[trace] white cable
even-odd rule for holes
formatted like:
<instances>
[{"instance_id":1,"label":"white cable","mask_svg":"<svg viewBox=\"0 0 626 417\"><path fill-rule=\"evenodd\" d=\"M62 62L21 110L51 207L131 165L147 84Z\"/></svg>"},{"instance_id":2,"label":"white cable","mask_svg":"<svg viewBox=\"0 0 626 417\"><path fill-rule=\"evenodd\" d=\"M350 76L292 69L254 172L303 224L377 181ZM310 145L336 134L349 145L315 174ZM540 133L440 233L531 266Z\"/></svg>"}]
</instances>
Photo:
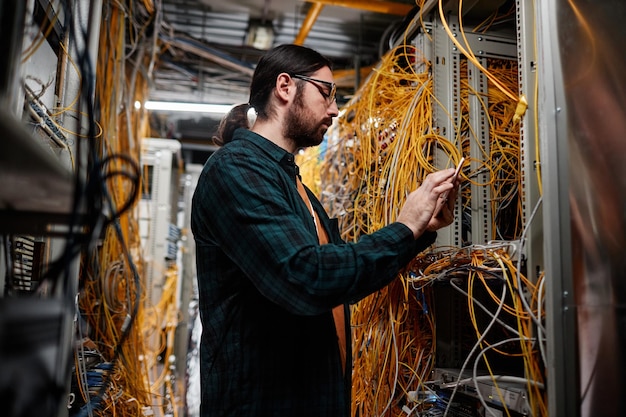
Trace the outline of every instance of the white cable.
<instances>
[{"instance_id":1,"label":"white cable","mask_svg":"<svg viewBox=\"0 0 626 417\"><path fill-rule=\"evenodd\" d=\"M401 125L397 128L398 138L394 149L396 150L393 154L392 161L390 166L387 180L387 184L395 185L395 181L393 181L393 177L397 172L395 168L397 165L400 152L408 135L407 130L407 126L417 105L418 99L422 96L426 83L426 81L420 85L411 102L407 113L403 119ZM392 188L385 193L385 207L384 214L387 218L385 224L391 224L391 219L389 218L391 206L389 208L389 197L395 195L395 190Z\"/></svg>"},{"instance_id":2,"label":"white cable","mask_svg":"<svg viewBox=\"0 0 626 417\"><path fill-rule=\"evenodd\" d=\"M474 381L474 385L477 394L481 403L485 409L487 411L494 417L500 417L495 414L487 404L482 395L478 387L478 383L477 368L479 359L484 355L486 351L494 348L503 344L512 342L521 341L523 340L519 338L510 338L498 342L486 347L478 354L474 363L472 377ZM519 381L530 384L540 386L538 387L543 388L543 384L539 383L539 382L523 378L519 378L518 382ZM508 411L507 405L503 402L502 406ZM491 378L491 376L487 377L495 382L495 378ZM500 396L500 389L496 387L498 389L498 393ZM513 376L508 378L514 378Z\"/></svg>"},{"instance_id":3,"label":"white cable","mask_svg":"<svg viewBox=\"0 0 626 417\"><path fill-rule=\"evenodd\" d=\"M538 344L541 355L544 365L547 365L547 356L544 344L545 341L544 336L544 332L543 328L539 327L537 329L537 336ZM540 280L538 290L538 294L537 301L538 305L537 310L537 315L540 320L542 316L543 290L545 279L544 275Z\"/></svg>"},{"instance_id":4,"label":"white cable","mask_svg":"<svg viewBox=\"0 0 626 417\"><path fill-rule=\"evenodd\" d=\"M481 344L484 339L491 328L496 322L496 318L500 313L504 305L506 293L507 286L503 284L502 289L503 291L500 299L500 303L491 321L482 334L468 355L460 370L457 382L461 380L463 372L468 364L470 359L475 351ZM446 417L455 395L459 385L455 385L454 389L448 401L443 417Z\"/></svg>"},{"instance_id":5,"label":"white cable","mask_svg":"<svg viewBox=\"0 0 626 417\"><path fill-rule=\"evenodd\" d=\"M496 319L498 323L514 334L519 336L519 332L515 329L504 322L500 319L493 315L484 305L474 298L473 303L477 305L487 314L491 317ZM450 285L455 289L469 298L469 294L455 284L454 284L453 280L450 280Z\"/></svg>"},{"instance_id":6,"label":"white cable","mask_svg":"<svg viewBox=\"0 0 626 417\"><path fill-rule=\"evenodd\" d=\"M395 396L395 391L397 383L399 372L399 355L396 337L395 333L395 329L393 325L393 319L394 318L390 317L391 330L391 334L394 348L393 349L396 358L395 363L395 374L394 379L393 388L386 406L380 416L384 416L390 407Z\"/></svg>"},{"instance_id":7,"label":"white cable","mask_svg":"<svg viewBox=\"0 0 626 417\"><path fill-rule=\"evenodd\" d=\"M410 387L413 382L415 377L416 377L415 373L416 374L415 370L412 369L411 375L412 375L410 379L405 386ZM423 346L420 350L418 358L419 359L415 362L418 364L418 368L423 358L424 350ZM422 384L421 380L423 380L422 376L418 376L418 387ZM428 368L424 368L424 370L426 369Z\"/></svg>"},{"instance_id":8,"label":"white cable","mask_svg":"<svg viewBox=\"0 0 626 417\"><path fill-rule=\"evenodd\" d=\"M525 237L541 203L542 203L542 195L538 200L529 218L521 236L520 241L520 254L519 252L516 268L516 278L519 296L525 309L528 313L536 325L538 329L545 333L545 329L539 318L534 315L528 303L522 290L521 281L521 254L524 247Z\"/></svg>"},{"instance_id":9,"label":"white cable","mask_svg":"<svg viewBox=\"0 0 626 417\"><path fill-rule=\"evenodd\" d=\"M458 385L465 385L471 382L491 381L502 382L514 383L521 384L528 384L535 385L542 389L544 388L544 384L536 381L530 380L526 378L507 375L483 375L479 376L477 375L470 378L463 379L458 382ZM513 341L521 341L517 338L512 338L504 341L498 342L492 346L502 343L507 343ZM452 387L457 383L457 382L440 385L440 387L444 388L448 388ZM488 346L481 354L486 350L490 348Z\"/></svg>"}]
</instances>

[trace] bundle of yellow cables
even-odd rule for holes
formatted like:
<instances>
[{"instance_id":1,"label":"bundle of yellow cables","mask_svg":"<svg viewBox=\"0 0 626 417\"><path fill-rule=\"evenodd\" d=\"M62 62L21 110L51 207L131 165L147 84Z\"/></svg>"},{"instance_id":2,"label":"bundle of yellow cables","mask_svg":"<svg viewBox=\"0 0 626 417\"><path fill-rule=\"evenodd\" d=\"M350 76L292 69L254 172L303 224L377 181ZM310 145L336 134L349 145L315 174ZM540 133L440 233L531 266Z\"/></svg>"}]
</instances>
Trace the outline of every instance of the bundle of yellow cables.
<instances>
[{"instance_id":1,"label":"bundle of yellow cables","mask_svg":"<svg viewBox=\"0 0 626 417\"><path fill-rule=\"evenodd\" d=\"M451 138L443 137L435 126L433 110L440 102L434 94L433 81L429 63L420 51L409 45L401 45L386 53L380 64L342 110L321 151L316 148L298 156L303 176L318 194L331 215L339 218L343 239L354 242L361 234L373 232L394 221L408 193L417 187L425 175L443 167L434 166L434 152L442 152L450 158L449 166L455 165L463 154L473 162L473 171L466 168L462 174L461 199L465 214L472 200L471 185L489 188L493 239L517 239L523 231L520 164L519 127L515 120L518 104L499 87L515 90L517 83L517 63L508 60L488 59L486 68L489 72L487 93L473 91L467 79L468 60L462 58L459 104L461 114ZM452 268L461 260L427 254L423 258L431 261L432 276L425 278L422 269L408 268L389 286L352 306L353 353L353 415L386 416L405 415L409 393L421 389L423 383L429 379L434 363L436 319L430 306L433 291L430 280ZM534 381L542 381L536 349L532 349L527 341L531 325L518 304L505 311L520 319L520 354L524 355L527 370ZM469 152L473 141L478 141L469 120L469 95L477 96L484 111L489 132L488 149L480 145L478 154ZM542 393L532 384L533 408L540 409L546 406ZM476 182L476 173L489 172L487 183ZM464 262L478 259L469 248ZM473 278L473 274L465 274L465 279ZM470 293L467 305L472 306Z\"/></svg>"}]
</instances>

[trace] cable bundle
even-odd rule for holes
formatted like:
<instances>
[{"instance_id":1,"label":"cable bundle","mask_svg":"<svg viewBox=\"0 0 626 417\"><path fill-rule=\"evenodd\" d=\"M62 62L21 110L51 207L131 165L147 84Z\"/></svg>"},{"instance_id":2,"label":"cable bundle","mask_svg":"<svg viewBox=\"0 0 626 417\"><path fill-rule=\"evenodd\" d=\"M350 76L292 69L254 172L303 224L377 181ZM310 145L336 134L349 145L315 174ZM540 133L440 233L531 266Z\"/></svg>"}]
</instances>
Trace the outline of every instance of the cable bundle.
<instances>
[{"instance_id":1,"label":"cable bundle","mask_svg":"<svg viewBox=\"0 0 626 417\"><path fill-rule=\"evenodd\" d=\"M479 366L487 370L501 404L507 404L497 383L502 379L515 380L525 384L532 416L547 416L547 407L544 386L545 347L543 317L543 275L536 284L528 280L519 270L509 253L512 249L505 244L497 244L445 250L419 255L409 267L411 285L421 292L439 282L448 282L451 287L467 299L467 312L475 337L471 346L467 346L467 356L461 366L460 375L465 371L470 371L472 377L462 381L460 376L458 381L447 387L454 387L453 396L460 385L477 383ZM493 355L492 351L505 357L521 358L525 378L507 378L493 373L492 362L499 360L502 364L503 359ZM476 296L478 290L487 295L479 300ZM484 317L480 323L477 318L479 313ZM506 415L511 414L504 406ZM484 405L486 399L480 398ZM496 339L491 335L495 333Z\"/></svg>"},{"instance_id":2,"label":"cable bundle","mask_svg":"<svg viewBox=\"0 0 626 417\"><path fill-rule=\"evenodd\" d=\"M407 415L430 407L424 399L433 397L431 372L436 365L436 327L434 282L443 282L464 292L467 302L469 336L474 337L466 352L475 347L463 368L473 365L489 368L488 355L512 355L521 361L533 415L546 415L543 369L544 359L542 334L542 285L527 280L505 251L471 244L471 223L473 190L488 188L492 239L511 240L523 239L523 198L521 192L519 116L522 99L510 93L517 90L517 62L504 59L487 59L478 68L475 56L461 56L458 95L459 117L449 138L442 136L434 121L434 107L443 105L435 95L430 63L413 45L404 44L389 51L352 99L343 108L320 151L299 155L302 176L316 178L309 170L319 170L319 196L332 217L339 217L343 239L356 242L360 235L370 233L394 221L408 193L417 187L424 176L438 169L456 165L463 154L470 162L462 172L461 200L463 220L461 226L468 245L462 249L437 247L423 254L390 285L352 306L353 356L353 416L386 416ZM491 328L505 315L509 316L505 339L492 339L503 333L490 332L476 317L479 301L473 297L473 290L478 284L488 291L498 310ZM483 147L470 120L470 96L482 107L488 143ZM468 80L469 62L485 73L487 88L485 92L473 91ZM504 293L496 293L489 288L497 281ZM438 161L449 159L447 166L435 166L435 151ZM492 375L495 387L502 376ZM418 393L428 393L420 401Z\"/></svg>"},{"instance_id":3,"label":"cable bundle","mask_svg":"<svg viewBox=\"0 0 626 417\"><path fill-rule=\"evenodd\" d=\"M329 208L330 214L341 218L345 239L353 240L363 233L369 233L394 220L407 194L417 186L422 177L436 169L432 163L434 149L442 149L454 160L460 159L456 146L434 131L432 112L434 98L432 78L428 72L418 73L414 72L415 48L403 45L394 49L384 56L379 66L357 93L357 98L348 103L342 111L345 117L340 117L330 136L321 169L321 200Z\"/></svg>"},{"instance_id":4,"label":"cable bundle","mask_svg":"<svg viewBox=\"0 0 626 417\"><path fill-rule=\"evenodd\" d=\"M398 415L399 407L406 403L408 394L428 378L433 365L433 344L434 326L433 317L428 308L430 293L412 290L408 280L404 277L352 307L353 353L353 415L358 416L368 415L375 416Z\"/></svg>"},{"instance_id":5,"label":"cable bundle","mask_svg":"<svg viewBox=\"0 0 626 417\"><path fill-rule=\"evenodd\" d=\"M111 226L104 229L99 244L83 257L81 268L82 288L77 301L81 318L87 325L78 327L80 339L75 352L75 373L77 392L73 392L76 404L86 404L78 410L72 409L70 415L89 416L97 415L134 416L161 414L178 415L177 388L170 359L173 353L174 331L179 321L175 296L178 272L174 266L163 273L167 275L166 284L157 305L150 305L147 300L143 267L144 263L138 224L137 202L141 191L141 173L138 167L141 151L141 138L146 137L147 119L144 110L135 110L135 100L143 102L148 90L147 73L143 67L150 68L154 56L145 33L156 17L152 0L121 2L105 2L101 30L95 94L98 103L100 134L90 140L98 140L103 186L107 191L107 213Z\"/></svg>"}]
</instances>

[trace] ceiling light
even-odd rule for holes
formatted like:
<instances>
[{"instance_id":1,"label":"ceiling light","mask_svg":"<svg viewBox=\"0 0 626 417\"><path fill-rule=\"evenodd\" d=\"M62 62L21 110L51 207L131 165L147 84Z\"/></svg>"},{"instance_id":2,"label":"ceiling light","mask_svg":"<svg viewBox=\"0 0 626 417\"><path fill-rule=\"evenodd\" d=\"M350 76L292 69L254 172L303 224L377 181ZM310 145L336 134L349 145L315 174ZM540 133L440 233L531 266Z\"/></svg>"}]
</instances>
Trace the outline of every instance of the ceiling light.
<instances>
[{"instance_id":1,"label":"ceiling light","mask_svg":"<svg viewBox=\"0 0 626 417\"><path fill-rule=\"evenodd\" d=\"M262 50L267 50L271 48L273 44L275 32L271 21L267 21L255 19L250 19L246 35L246 45Z\"/></svg>"},{"instance_id":2,"label":"ceiling light","mask_svg":"<svg viewBox=\"0 0 626 417\"><path fill-rule=\"evenodd\" d=\"M144 106L146 110L161 111L193 112L220 114L226 114L232 109L233 105L227 104L210 104L200 103L178 102L154 101L147 101Z\"/></svg>"}]
</instances>

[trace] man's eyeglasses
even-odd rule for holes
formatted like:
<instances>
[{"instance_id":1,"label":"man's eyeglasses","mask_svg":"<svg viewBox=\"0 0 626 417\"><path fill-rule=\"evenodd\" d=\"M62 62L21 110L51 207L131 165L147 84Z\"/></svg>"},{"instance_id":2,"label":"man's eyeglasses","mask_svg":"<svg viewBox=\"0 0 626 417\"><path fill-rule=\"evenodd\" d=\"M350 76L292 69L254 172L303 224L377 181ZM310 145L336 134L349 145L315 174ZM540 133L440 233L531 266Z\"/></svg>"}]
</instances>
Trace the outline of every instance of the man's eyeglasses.
<instances>
[{"instance_id":1,"label":"man's eyeglasses","mask_svg":"<svg viewBox=\"0 0 626 417\"><path fill-rule=\"evenodd\" d=\"M291 77L295 78L310 82L317 88L320 93L326 100L330 104L336 100L336 84L334 83L313 78L303 75L296 74ZM327 91L322 88L318 83L328 87Z\"/></svg>"}]
</instances>

